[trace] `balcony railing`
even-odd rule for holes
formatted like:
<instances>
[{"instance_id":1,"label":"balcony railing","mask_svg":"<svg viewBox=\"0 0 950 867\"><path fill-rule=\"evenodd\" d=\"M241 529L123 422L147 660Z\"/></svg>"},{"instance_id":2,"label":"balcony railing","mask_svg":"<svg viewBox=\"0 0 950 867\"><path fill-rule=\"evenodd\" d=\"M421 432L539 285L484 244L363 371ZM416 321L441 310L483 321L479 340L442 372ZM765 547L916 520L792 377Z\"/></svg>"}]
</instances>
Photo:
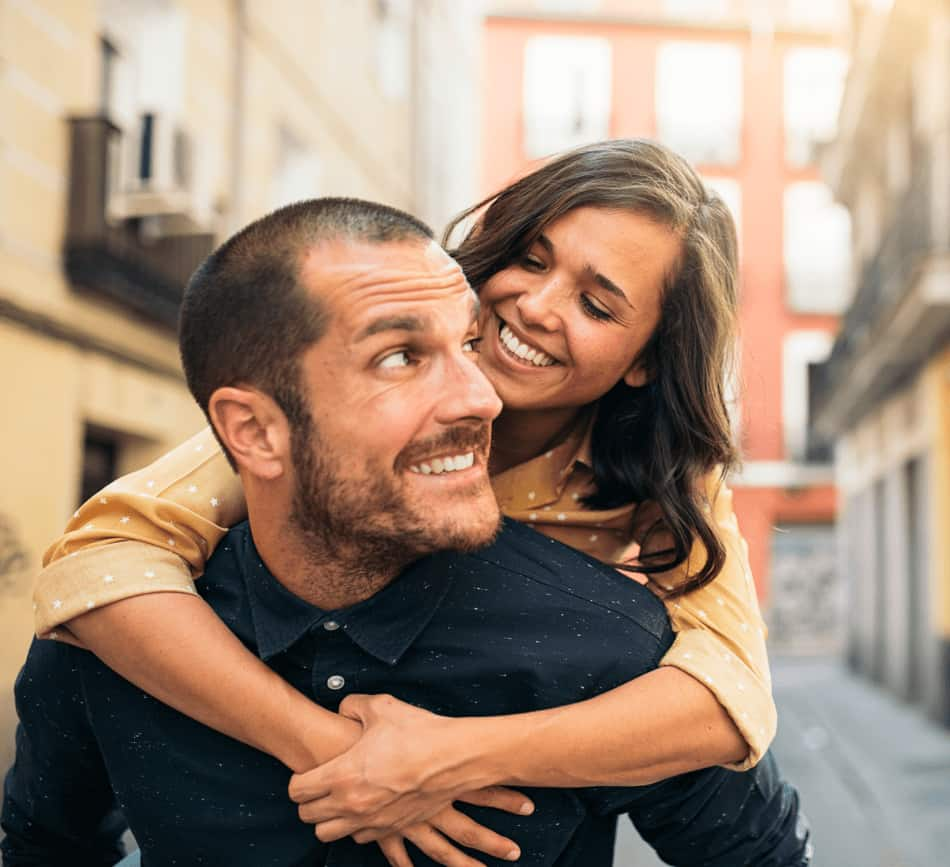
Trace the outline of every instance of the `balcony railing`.
<instances>
[{"instance_id":1,"label":"balcony railing","mask_svg":"<svg viewBox=\"0 0 950 867\"><path fill-rule=\"evenodd\" d=\"M64 255L66 270L70 280L77 288L104 296L151 320L174 328L184 286L193 271L213 248L212 234L199 234L151 237L141 219L116 221L109 218L109 204L118 177L121 131L105 117L71 118L69 200Z\"/></svg>"},{"instance_id":2,"label":"balcony railing","mask_svg":"<svg viewBox=\"0 0 950 867\"><path fill-rule=\"evenodd\" d=\"M853 301L842 319L840 330L828 360L812 372L810 389L811 417L816 420L839 399L841 386L846 383L855 360L869 348L869 338L879 331L914 284L917 273L928 258L947 249L946 239L934 239L932 220L933 196L930 147L918 143L914 149L910 184L891 209L891 217L876 253L863 269ZM888 369L895 378L900 375L900 364L891 364ZM882 389L888 383L877 383Z\"/></svg>"}]
</instances>

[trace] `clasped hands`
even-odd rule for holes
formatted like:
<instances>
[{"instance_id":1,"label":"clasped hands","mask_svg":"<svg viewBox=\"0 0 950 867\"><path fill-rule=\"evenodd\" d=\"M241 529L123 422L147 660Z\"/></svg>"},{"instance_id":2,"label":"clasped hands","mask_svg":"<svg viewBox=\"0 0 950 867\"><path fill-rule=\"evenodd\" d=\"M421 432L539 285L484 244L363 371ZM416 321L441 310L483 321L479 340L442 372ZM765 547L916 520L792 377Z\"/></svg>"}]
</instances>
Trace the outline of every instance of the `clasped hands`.
<instances>
[{"instance_id":1,"label":"clasped hands","mask_svg":"<svg viewBox=\"0 0 950 867\"><path fill-rule=\"evenodd\" d=\"M469 818L452 805L457 801L528 816L535 807L522 793L498 786L477 755L478 740L473 739L469 721L440 716L405 703L389 695L351 695L342 702L338 713L361 724L362 734L352 749L312 770L292 776L289 792L302 820L315 825L316 836L326 843L351 835L358 843L377 842L391 867L413 867L405 845L407 839L434 860L448 867L478 867L481 863L462 852L455 843L506 860L516 861L521 855L517 844Z\"/></svg>"}]
</instances>

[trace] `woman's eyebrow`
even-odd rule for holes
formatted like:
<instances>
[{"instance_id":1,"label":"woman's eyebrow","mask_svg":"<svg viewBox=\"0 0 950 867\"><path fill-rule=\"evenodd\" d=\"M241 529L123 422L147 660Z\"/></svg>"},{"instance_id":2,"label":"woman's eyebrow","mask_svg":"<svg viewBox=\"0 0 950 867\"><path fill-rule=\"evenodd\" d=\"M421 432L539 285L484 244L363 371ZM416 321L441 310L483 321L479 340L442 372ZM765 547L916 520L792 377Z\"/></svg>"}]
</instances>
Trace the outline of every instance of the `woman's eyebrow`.
<instances>
[{"instance_id":1,"label":"woman's eyebrow","mask_svg":"<svg viewBox=\"0 0 950 867\"><path fill-rule=\"evenodd\" d=\"M604 275L597 272L589 265L585 268L585 272L599 285L611 294L617 297L627 304L631 309L636 310L636 308L629 299L626 293L616 284Z\"/></svg>"},{"instance_id":2,"label":"woman's eyebrow","mask_svg":"<svg viewBox=\"0 0 950 867\"><path fill-rule=\"evenodd\" d=\"M637 309L629 299L628 295L615 283L604 275L596 271L592 265L588 264L584 270L585 276L594 281L608 292L624 302L635 311ZM554 246L547 236L541 233L536 240L545 250L549 255L554 256Z\"/></svg>"}]
</instances>

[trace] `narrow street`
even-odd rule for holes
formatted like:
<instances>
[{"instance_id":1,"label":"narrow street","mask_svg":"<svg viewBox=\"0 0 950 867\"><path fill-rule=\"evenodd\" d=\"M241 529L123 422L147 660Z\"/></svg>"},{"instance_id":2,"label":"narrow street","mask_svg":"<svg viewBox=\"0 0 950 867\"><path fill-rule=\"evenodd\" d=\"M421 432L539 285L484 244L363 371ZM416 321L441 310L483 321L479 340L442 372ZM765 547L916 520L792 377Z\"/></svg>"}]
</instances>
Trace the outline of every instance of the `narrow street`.
<instances>
[{"instance_id":1,"label":"narrow street","mask_svg":"<svg viewBox=\"0 0 950 867\"><path fill-rule=\"evenodd\" d=\"M780 723L774 750L787 778L797 786L812 827L815 850L814 867L929 867L950 862L950 733L928 722L921 713L849 674L835 659L773 659L775 694L779 705ZM625 824L620 830L615 867L652 867L662 864Z\"/></svg>"}]
</instances>

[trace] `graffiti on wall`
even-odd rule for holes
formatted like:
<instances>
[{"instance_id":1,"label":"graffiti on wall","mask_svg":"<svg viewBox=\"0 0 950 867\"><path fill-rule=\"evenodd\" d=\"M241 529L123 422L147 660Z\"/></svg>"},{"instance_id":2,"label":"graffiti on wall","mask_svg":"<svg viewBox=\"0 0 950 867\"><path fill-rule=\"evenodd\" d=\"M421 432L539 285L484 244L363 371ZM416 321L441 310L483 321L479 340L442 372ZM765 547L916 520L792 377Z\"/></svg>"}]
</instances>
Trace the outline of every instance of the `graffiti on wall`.
<instances>
[{"instance_id":1,"label":"graffiti on wall","mask_svg":"<svg viewBox=\"0 0 950 867\"><path fill-rule=\"evenodd\" d=\"M28 553L21 541L11 521L4 515L0 513L0 592L5 592L12 589L28 565Z\"/></svg>"},{"instance_id":2,"label":"graffiti on wall","mask_svg":"<svg viewBox=\"0 0 950 867\"><path fill-rule=\"evenodd\" d=\"M770 644L774 647L794 652L838 649L843 637L841 588L836 573L835 538L833 524L820 525L785 525L774 528L771 547L771 579L768 619Z\"/></svg>"}]
</instances>

